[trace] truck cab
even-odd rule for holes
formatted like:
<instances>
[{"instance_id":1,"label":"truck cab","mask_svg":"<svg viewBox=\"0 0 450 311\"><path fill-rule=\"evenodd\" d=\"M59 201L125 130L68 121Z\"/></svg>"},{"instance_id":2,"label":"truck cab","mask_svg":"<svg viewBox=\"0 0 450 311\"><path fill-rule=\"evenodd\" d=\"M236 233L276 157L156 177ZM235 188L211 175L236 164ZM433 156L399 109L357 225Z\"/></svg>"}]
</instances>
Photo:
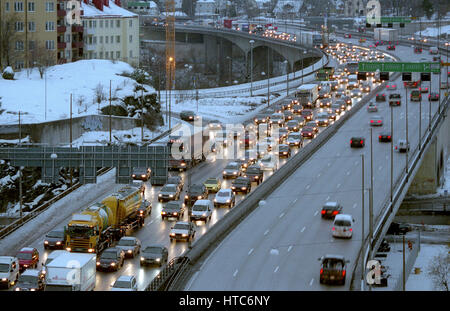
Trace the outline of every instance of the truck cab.
<instances>
[{"instance_id":1,"label":"truck cab","mask_svg":"<svg viewBox=\"0 0 450 311\"><path fill-rule=\"evenodd\" d=\"M9 289L12 285L14 285L19 276L19 261L16 257L8 256L0 256L0 285L1 287L5 287Z\"/></svg>"}]
</instances>

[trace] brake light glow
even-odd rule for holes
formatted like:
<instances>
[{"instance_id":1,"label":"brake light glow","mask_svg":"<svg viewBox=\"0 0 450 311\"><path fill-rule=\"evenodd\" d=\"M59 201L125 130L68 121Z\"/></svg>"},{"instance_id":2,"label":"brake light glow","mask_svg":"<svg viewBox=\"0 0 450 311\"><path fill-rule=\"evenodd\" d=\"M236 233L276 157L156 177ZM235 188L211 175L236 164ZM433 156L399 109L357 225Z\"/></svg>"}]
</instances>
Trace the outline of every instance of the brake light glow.
<instances>
[{"instance_id":1,"label":"brake light glow","mask_svg":"<svg viewBox=\"0 0 450 311\"><path fill-rule=\"evenodd\" d=\"M332 227L332 231L335 231L335 227Z\"/></svg>"},{"instance_id":2,"label":"brake light glow","mask_svg":"<svg viewBox=\"0 0 450 311\"><path fill-rule=\"evenodd\" d=\"M325 210L323 210L322 209L321 214L325 214Z\"/></svg>"},{"instance_id":3,"label":"brake light glow","mask_svg":"<svg viewBox=\"0 0 450 311\"><path fill-rule=\"evenodd\" d=\"M363 140L361 140L360 143L363 144Z\"/></svg>"},{"instance_id":4,"label":"brake light glow","mask_svg":"<svg viewBox=\"0 0 450 311\"><path fill-rule=\"evenodd\" d=\"M337 215L338 213L338 211L333 211L333 215Z\"/></svg>"},{"instance_id":5,"label":"brake light glow","mask_svg":"<svg viewBox=\"0 0 450 311\"><path fill-rule=\"evenodd\" d=\"M342 272L342 276L345 277L346 271L347 270L343 270Z\"/></svg>"},{"instance_id":6,"label":"brake light glow","mask_svg":"<svg viewBox=\"0 0 450 311\"><path fill-rule=\"evenodd\" d=\"M320 269L320 274L323 274L323 268Z\"/></svg>"},{"instance_id":7,"label":"brake light glow","mask_svg":"<svg viewBox=\"0 0 450 311\"><path fill-rule=\"evenodd\" d=\"M352 232L352 228L350 228L349 231Z\"/></svg>"}]
</instances>

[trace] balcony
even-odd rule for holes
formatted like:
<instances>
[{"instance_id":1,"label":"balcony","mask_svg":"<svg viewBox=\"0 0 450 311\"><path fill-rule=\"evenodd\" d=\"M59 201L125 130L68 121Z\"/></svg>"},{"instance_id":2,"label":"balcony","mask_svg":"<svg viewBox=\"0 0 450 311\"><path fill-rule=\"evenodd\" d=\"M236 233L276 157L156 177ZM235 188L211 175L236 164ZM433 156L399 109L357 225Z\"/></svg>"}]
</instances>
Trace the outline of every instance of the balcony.
<instances>
[{"instance_id":1,"label":"balcony","mask_svg":"<svg viewBox=\"0 0 450 311\"><path fill-rule=\"evenodd\" d=\"M94 51L96 48L96 44L85 44L85 47L87 51Z\"/></svg>"},{"instance_id":2,"label":"balcony","mask_svg":"<svg viewBox=\"0 0 450 311\"><path fill-rule=\"evenodd\" d=\"M67 45L66 44L65 42L58 42L57 45L57 49L65 49Z\"/></svg>"},{"instance_id":3,"label":"balcony","mask_svg":"<svg viewBox=\"0 0 450 311\"><path fill-rule=\"evenodd\" d=\"M72 33L82 33L83 31L83 26L79 25L72 25Z\"/></svg>"},{"instance_id":4,"label":"balcony","mask_svg":"<svg viewBox=\"0 0 450 311\"><path fill-rule=\"evenodd\" d=\"M76 41L78 42L72 42L72 48L83 48L84 42L80 41Z\"/></svg>"},{"instance_id":5,"label":"balcony","mask_svg":"<svg viewBox=\"0 0 450 311\"><path fill-rule=\"evenodd\" d=\"M57 33L65 33L67 29L66 26L58 26L57 29Z\"/></svg>"},{"instance_id":6,"label":"balcony","mask_svg":"<svg viewBox=\"0 0 450 311\"><path fill-rule=\"evenodd\" d=\"M57 12L57 17L65 17L66 15L66 10L64 10L58 9Z\"/></svg>"}]
</instances>

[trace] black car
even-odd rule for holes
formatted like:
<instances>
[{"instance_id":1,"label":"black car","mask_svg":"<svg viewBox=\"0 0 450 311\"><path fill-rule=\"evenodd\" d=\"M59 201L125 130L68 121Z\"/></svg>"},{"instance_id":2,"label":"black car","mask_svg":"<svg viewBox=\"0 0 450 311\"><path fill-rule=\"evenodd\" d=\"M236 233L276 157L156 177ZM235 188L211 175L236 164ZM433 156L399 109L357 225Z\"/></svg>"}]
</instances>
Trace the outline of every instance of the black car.
<instances>
[{"instance_id":1,"label":"black car","mask_svg":"<svg viewBox=\"0 0 450 311\"><path fill-rule=\"evenodd\" d=\"M181 192L183 190L184 184L183 178L180 176L169 176L167 180L166 184L174 184L178 185L178 186Z\"/></svg>"},{"instance_id":2,"label":"black car","mask_svg":"<svg viewBox=\"0 0 450 311\"><path fill-rule=\"evenodd\" d=\"M342 96L341 99L345 101L344 102L348 105L346 106L352 105L352 99L348 96L344 95L346 96Z\"/></svg>"},{"instance_id":3,"label":"black car","mask_svg":"<svg viewBox=\"0 0 450 311\"><path fill-rule=\"evenodd\" d=\"M386 95L384 94L377 94L376 96L376 100L377 102L382 101L386 101Z\"/></svg>"},{"instance_id":4,"label":"black car","mask_svg":"<svg viewBox=\"0 0 450 311\"><path fill-rule=\"evenodd\" d=\"M43 291L45 286L45 275L43 271L42 270L34 269L28 269L20 275L15 286L14 291Z\"/></svg>"},{"instance_id":5,"label":"black car","mask_svg":"<svg viewBox=\"0 0 450 311\"><path fill-rule=\"evenodd\" d=\"M438 101L439 99L439 93L435 92L431 92L428 97L429 101Z\"/></svg>"},{"instance_id":6,"label":"black car","mask_svg":"<svg viewBox=\"0 0 450 311\"><path fill-rule=\"evenodd\" d=\"M257 125L263 123L268 123L269 121L269 117L270 119L269 115L265 114L257 114L254 119L254 123Z\"/></svg>"},{"instance_id":7,"label":"black car","mask_svg":"<svg viewBox=\"0 0 450 311\"><path fill-rule=\"evenodd\" d=\"M145 199L143 199L138 209L137 210L137 215L144 218L150 215L151 214L152 206L150 202Z\"/></svg>"},{"instance_id":8,"label":"black car","mask_svg":"<svg viewBox=\"0 0 450 311\"><path fill-rule=\"evenodd\" d=\"M240 159L235 159L234 162L238 163L241 167L241 171L244 173L249 166L255 163L255 160L248 157L244 157Z\"/></svg>"},{"instance_id":9,"label":"black car","mask_svg":"<svg viewBox=\"0 0 450 311\"><path fill-rule=\"evenodd\" d=\"M395 50L395 45L388 45L387 48L387 50Z\"/></svg>"},{"instance_id":10,"label":"black car","mask_svg":"<svg viewBox=\"0 0 450 311\"><path fill-rule=\"evenodd\" d=\"M161 214L161 218L163 219L173 217L178 219L176 220L178 220L184 216L185 209L184 204L178 201L169 201L162 209Z\"/></svg>"},{"instance_id":11,"label":"black car","mask_svg":"<svg viewBox=\"0 0 450 311\"><path fill-rule=\"evenodd\" d=\"M353 148L359 147L360 148L364 147L365 143L365 138L363 137L352 137L350 141L350 146Z\"/></svg>"},{"instance_id":12,"label":"black car","mask_svg":"<svg viewBox=\"0 0 450 311\"><path fill-rule=\"evenodd\" d=\"M243 176L236 178L232 183L231 189L236 193L241 192L248 194L251 190L251 181L249 177L241 177Z\"/></svg>"},{"instance_id":13,"label":"black car","mask_svg":"<svg viewBox=\"0 0 450 311\"><path fill-rule=\"evenodd\" d=\"M303 106L301 105L295 104L297 105L293 105L291 109L292 113L295 114L301 114L302 110L303 110Z\"/></svg>"},{"instance_id":14,"label":"black car","mask_svg":"<svg viewBox=\"0 0 450 311\"><path fill-rule=\"evenodd\" d=\"M392 138L391 133L382 132L379 136L378 139L379 137L379 142L391 142L392 140Z\"/></svg>"},{"instance_id":15,"label":"black car","mask_svg":"<svg viewBox=\"0 0 450 311\"><path fill-rule=\"evenodd\" d=\"M285 157L287 158L291 156L291 150L289 146L290 145L284 144L280 144L278 147L279 153L279 157Z\"/></svg>"},{"instance_id":16,"label":"black car","mask_svg":"<svg viewBox=\"0 0 450 311\"><path fill-rule=\"evenodd\" d=\"M386 233L386 234L391 235L404 235L408 232L410 231L409 225L397 223L396 222L392 222Z\"/></svg>"},{"instance_id":17,"label":"black car","mask_svg":"<svg viewBox=\"0 0 450 311\"><path fill-rule=\"evenodd\" d=\"M250 179L250 182L255 182L259 185L263 180L263 171L259 165L252 165L247 168L244 178L245 177L246 177Z\"/></svg>"},{"instance_id":18,"label":"black car","mask_svg":"<svg viewBox=\"0 0 450 311\"><path fill-rule=\"evenodd\" d=\"M401 94L399 93L393 93L389 95L389 105L392 106L400 106L401 102Z\"/></svg>"},{"instance_id":19,"label":"black car","mask_svg":"<svg viewBox=\"0 0 450 311\"><path fill-rule=\"evenodd\" d=\"M208 197L208 192L206 187L202 184L194 184L188 189L184 199L184 203L189 206L190 206L200 199L207 199Z\"/></svg>"},{"instance_id":20,"label":"black car","mask_svg":"<svg viewBox=\"0 0 450 311\"><path fill-rule=\"evenodd\" d=\"M320 108L329 108L332 104L332 99L330 98L326 98L321 100L320 101L320 105L319 103Z\"/></svg>"},{"instance_id":21,"label":"black car","mask_svg":"<svg viewBox=\"0 0 450 311\"><path fill-rule=\"evenodd\" d=\"M168 262L168 251L166 247L162 245L149 245L142 250L140 256L140 266L153 265L158 265L161 267L163 264Z\"/></svg>"},{"instance_id":22,"label":"black car","mask_svg":"<svg viewBox=\"0 0 450 311\"><path fill-rule=\"evenodd\" d=\"M342 211L342 206L337 202L326 202L323 206L321 212L321 217L324 218L333 218Z\"/></svg>"},{"instance_id":23,"label":"black car","mask_svg":"<svg viewBox=\"0 0 450 311\"><path fill-rule=\"evenodd\" d=\"M185 110L185 111L180 112L180 116L181 120L192 122L199 118L198 117L193 111L189 111Z\"/></svg>"},{"instance_id":24,"label":"black car","mask_svg":"<svg viewBox=\"0 0 450 311\"><path fill-rule=\"evenodd\" d=\"M103 252L97 259L96 267L98 271L108 271L113 270L118 271L123 266L125 258L125 254L124 250L121 249L116 247L111 247L103 251Z\"/></svg>"},{"instance_id":25,"label":"black car","mask_svg":"<svg viewBox=\"0 0 450 311\"><path fill-rule=\"evenodd\" d=\"M151 177L151 169L149 168L145 168L141 167L139 168L133 168L132 174L131 175L132 179L137 180L148 181Z\"/></svg>"},{"instance_id":26,"label":"black car","mask_svg":"<svg viewBox=\"0 0 450 311\"><path fill-rule=\"evenodd\" d=\"M65 233L64 228L60 228L51 231L46 234L44 241L44 248L47 249L63 249L65 246Z\"/></svg>"},{"instance_id":27,"label":"black car","mask_svg":"<svg viewBox=\"0 0 450 311\"><path fill-rule=\"evenodd\" d=\"M318 259L321 261L320 276L320 284L329 283L337 283L341 285L345 285L346 275L346 265L349 261L345 259L342 255L325 255Z\"/></svg>"}]
</instances>

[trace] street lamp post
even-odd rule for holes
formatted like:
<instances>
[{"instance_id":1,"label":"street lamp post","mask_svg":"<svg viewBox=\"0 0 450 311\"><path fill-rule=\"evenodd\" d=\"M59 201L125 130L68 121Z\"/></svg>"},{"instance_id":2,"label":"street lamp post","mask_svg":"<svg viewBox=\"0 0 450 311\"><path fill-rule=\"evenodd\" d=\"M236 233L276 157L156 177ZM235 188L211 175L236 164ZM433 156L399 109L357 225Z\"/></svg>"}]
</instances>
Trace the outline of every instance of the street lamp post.
<instances>
[{"instance_id":1,"label":"street lamp post","mask_svg":"<svg viewBox=\"0 0 450 311\"><path fill-rule=\"evenodd\" d=\"M289 67L288 69L289 64L287 60L286 59L283 63L287 64L286 65L286 84L287 92L287 96L289 96Z\"/></svg>"},{"instance_id":2,"label":"street lamp post","mask_svg":"<svg viewBox=\"0 0 450 311\"><path fill-rule=\"evenodd\" d=\"M254 40L250 40L249 42L251 47L251 64L250 68L251 82L250 96L252 97L253 95L253 45L255 41Z\"/></svg>"}]
</instances>

